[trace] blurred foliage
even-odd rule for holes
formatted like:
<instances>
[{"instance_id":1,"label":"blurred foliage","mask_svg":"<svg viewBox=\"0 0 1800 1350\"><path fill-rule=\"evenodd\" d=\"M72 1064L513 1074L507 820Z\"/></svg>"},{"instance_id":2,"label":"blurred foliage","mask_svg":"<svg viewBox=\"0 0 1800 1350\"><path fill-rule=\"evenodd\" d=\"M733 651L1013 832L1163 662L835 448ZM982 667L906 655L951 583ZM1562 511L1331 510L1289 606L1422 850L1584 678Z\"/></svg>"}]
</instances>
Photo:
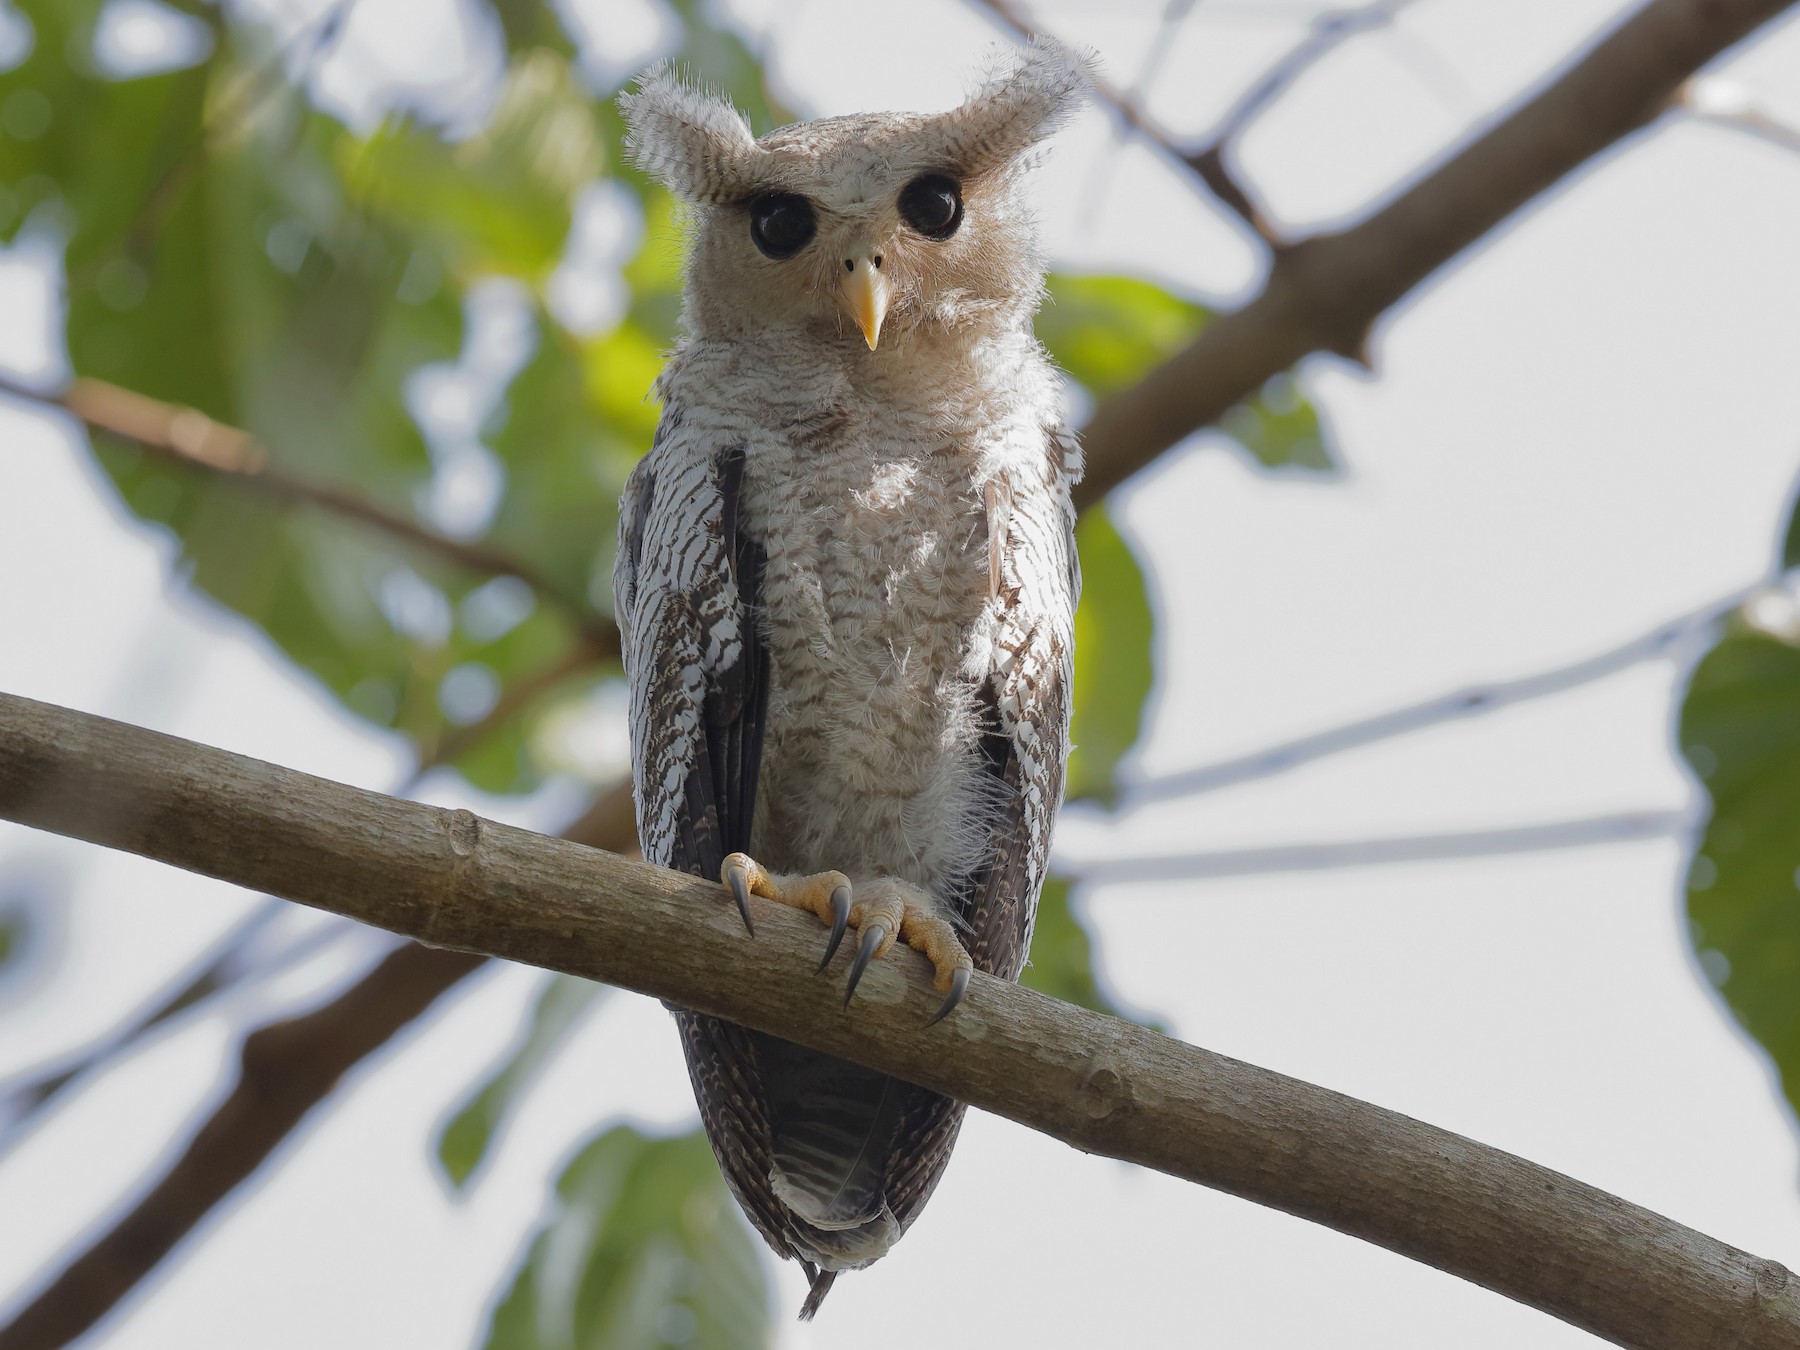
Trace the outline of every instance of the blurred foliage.
<instances>
[{"instance_id":1,"label":"blurred foliage","mask_svg":"<svg viewBox=\"0 0 1800 1350\"><path fill-rule=\"evenodd\" d=\"M1068 800L1094 799L1111 806L1115 798L1116 767L1121 757L1137 742L1153 677L1153 621L1142 570L1115 527L1105 506L1089 510L1078 523L1077 538L1082 567L1082 594L1075 618L1075 663L1071 739L1073 747L1068 766L1066 793Z\"/></svg>"},{"instance_id":2,"label":"blurred foliage","mask_svg":"<svg viewBox=\"0 0 1800 1350\"><path fill-rule=\"evenodd\" d=\"M676 204L618 156L620 113L548 6L533 0L492 0L508 50L504 81L482 126L454 133L415 109L355 128L313 105L304 86L338 39L343 7L281 46L238 12L180 0L210 36L187 67L119 79L96 64L93 38L104 0L22 0L34 37L23 63L0 75L0 241L37 229L65 240L67 346L73 371L246 430L267 454L273 490L258 491L119 441L96 444L96 455L130 511L172 533L194 585L254 623L360 718L410 738L423 766L447 762L488 793L525 793L561 766L537 748L618 671L593 654L590 635L608 617L617 497L658 419L650 391L679 319L682 245ZM593 1140L560 1179L555 1211L493 1319L490 1346L740 1345L766 1342L767 1298L755 1247L700 1136L652 1141L621 1127ZM1152 679L1153 622L1142 570L1102 509L1079 527L1086 588L1080 612L1070 796L1111 803L1117 763L1138 739ZM1037 331L1070 376L1098 398L1125 388L1205 325L1211 312L1140 279L1056 276ZM523 1095L596 993L594 985L548 981L510 1050L445 1123L436 1154L453 1187L467 1186ZM743 108L758 133L792 119L769 95L755 54L699 0L673 0L674 60ZM1046 887L1027 984L1109 1013L1066 882ZM1289 379L1234 414L1229 429L1263 465L1330 469L1317 417ZM498 294L522 332L494 403L457 417L432 413L429 392L484 339L470 324ZM605 260L619 302L590 326L572 323L556 289L589 209L610 213L626 242ZM297 501L282 482L326 488L401 523L470 542L515 561L530 584ZM0 915L0 968L16 937Z\"/></svg>"},{"instance_id":3,"label":"blurred foliage","mask_svg":"<svg viewBox=\"0 0 1800 1350\"><path fill-rule=\"evenodd\" d=\"M1097 399L1131 387L1158 363L1194 339L1215 316L1209 308L1174 295L1145 280L1126 277L1054 274L1048 278L1048 300L1037 321L1037 335L1061 366ZM1291 374L1273 377L1253 401L1234 408L1223 420L1222 427L1264 466L1327 473L1336 472L1320 419Z\"/></svg>"},{"instance_id":4,"label":"blurred foliage","mask_svg":"<svg viewBox=\"0 0 1800 1350\"><path fill-rule=\"evenodd\" d=\"M769 1304L757 1239L720 1182L715 1159L700 1134L652 1139L627 1126L617 1126L590 1142L558 1178L552 1216L533 1240L510 1290L493 1314L485 1350L641 1350L676 1345L698 1350L748 1350L770 1344Z\"/></svg>"},{"instance_id":5,"label":"blurred foliage","mask_svg":"<svg viewBox=\"0 0 1800 1350\"><path fill-rule=\"evenodd\" d=\"M1682 752L1711 797L1712 814L1687 871L1687 905L1696 959L1736 1017L1773 1058L1788 1102L1800 1113L1800 822L1800 629L1792 637L1759 630L1738 619L1728 624L1717 646L1694 668L1681 710L1679 734Z\"/></svg>"},{"instance_id":6,"label":"blurred foliage","mask_svg":"<svg viewBox=\"0 0 1800 1350\"><path fill-rule=\"evenodd\" d=\"M606 987L574 976L555 974L547 978L517 1038L488 1077L450 1117L439 1136L437 1154L446 1175L455 1189L463 1188L487 1156L503 1124L540 1071L558 1051L583 1014Z\"/></svg>"}]
</instances>

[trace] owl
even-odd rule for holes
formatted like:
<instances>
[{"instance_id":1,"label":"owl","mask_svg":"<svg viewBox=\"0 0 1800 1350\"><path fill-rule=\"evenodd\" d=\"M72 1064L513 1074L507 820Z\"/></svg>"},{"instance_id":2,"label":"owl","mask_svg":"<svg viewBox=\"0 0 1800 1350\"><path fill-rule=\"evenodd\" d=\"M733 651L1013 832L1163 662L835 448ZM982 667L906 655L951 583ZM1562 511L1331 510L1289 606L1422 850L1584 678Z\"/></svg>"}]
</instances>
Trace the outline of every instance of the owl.
<instances>
[{"instance_id":1,"label":"owl","mask_svg":"<svg viewBox=\"0 0 1800 1350\"><path fill-rule=\"evenodd\" d=\"M622 99L629 154L689 207L691 231L681 339L656 385L663 409L653 445L624 488L614 595L628 681L636 809L646 859L718 881L754 939L752 897L813 912L827 928L822 976L849 930L845 1007L865 969L900 943L925 954L951 1016L975 969L1016 980L1027 953L1066 761L1077 568L1070 490L1081 474L1080 451L1061 425L1058 375L1031 332L1044 274L1020 180L1039 143L1072 115L1088 80L1086 57L1044 40L998 63L973 95L947 114L860 114L783 127L757 140L732 106L655 69ZM811 1318L836 1277L881 1258L917 1217L943 1172L963 1117L962 1104L880 1073L710 1017L673 1008L704 1127L731 1191L772 1249L801 1263L811 1285L800 1316Z\"/></svg>"}]
</instances>

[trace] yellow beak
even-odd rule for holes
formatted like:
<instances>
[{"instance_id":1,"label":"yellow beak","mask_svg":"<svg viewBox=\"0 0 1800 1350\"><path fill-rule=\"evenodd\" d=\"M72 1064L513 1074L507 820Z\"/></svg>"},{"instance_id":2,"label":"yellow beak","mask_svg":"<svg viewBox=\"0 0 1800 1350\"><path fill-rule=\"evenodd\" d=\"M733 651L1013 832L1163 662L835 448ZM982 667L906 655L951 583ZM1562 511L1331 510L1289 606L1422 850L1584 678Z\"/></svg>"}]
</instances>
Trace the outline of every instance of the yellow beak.
<instances>
[{"instance_id":1,"label":"yellow beak","mask_svg":"<svg viewBox=\"0 0 1800 1350\"><path fill-rule=\"evenodd\" d=\"M888 305L889 291L886 279L867 255L850 260L843 282L843 294L846 305L862 332L870 350L876 350L880 331Z\"/></svg>"}]
</instances>

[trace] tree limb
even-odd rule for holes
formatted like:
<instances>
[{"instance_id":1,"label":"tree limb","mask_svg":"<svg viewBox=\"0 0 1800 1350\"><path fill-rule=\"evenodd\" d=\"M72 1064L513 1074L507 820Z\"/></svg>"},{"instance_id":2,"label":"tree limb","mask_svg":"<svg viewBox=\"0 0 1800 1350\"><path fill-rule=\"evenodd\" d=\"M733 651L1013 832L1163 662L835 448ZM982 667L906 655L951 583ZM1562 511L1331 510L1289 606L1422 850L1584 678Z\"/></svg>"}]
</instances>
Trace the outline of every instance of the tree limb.
<instances>
[{"instance_id":1,"label":"tree limb","mask_svg":"<svg viewBox=\"0 0 1800 1350\"><path fill-rule=\"evenodd\" d=\"M492 545L452 538L342 488L305 481L270 465L267 451L243 430L221 423L194 409L172 405L108 382L86 377L77 378L59 393L47 393L0 375L0 393L45 407L62 408L90 429L124 440L176 467L210 473L248 492L286 505L308 507L376 529L401 543L478 574L516 577L546 601L563 609L582 633L596 660L617 659L619 652L617 627L586 603L568 595L534 565Z\"/></svg>"},{"instance_id":2,"label":"tree limb","mask_svg":"<svg viewBox=\"0 0 1800 1350\"><path fill-rule=\"evenodd\" d=\"M1464 859L1547 851L1679 836L1695 827L1693 813L1677 810L1641 810L1531 825L1473 831L1290 844L1161 855L1109 858L1086 862L1057 858L1056 872L1086 884L1186 881L1423 861Z\"/></svg>"},{"instance_id":3,"label":"tree limb","mask_svg":"<svg viewBox=\"0 0 1800 1350\"><path fill-rule=\"evenodd\" d=\"M180 1154L135 1204L69 1263L0 1331L0 1350L56 1350L81 1335L131 1292L199 1223L245 1181L339 1084L346 1073L386 1044L451 989L486 964L481 956L407 944L387 956L359 981L316 1010L258 1029L241 1046L239 1080L231 1092L208 1116ZM582 844L624 853L636 845L629 786L622 784L603 794L563 835Z\"/></svg>"},{"instance_id":4,"label":"tree limb","mask_svg":"<svg viewBox=\"0 0 1800 1350\"><path fill-rule=\"evenodd\" d=\"M1767 581L1739 590L1665 622L1627 642L1572 663L1518 678L1478 685L1273 745L1252 753L1153 778L1122 784L1123 796L1130 805L1209 792L1276 775L1326 757L1458 719L1483 715L1517 704L1567 691L1654 659L1678 654L1683 640L1718 621L1769 586Z\"/></svg>"},{"instance_id":5,"label":"tree limb","mask_svg":"<svg viewBox=\"0 0 1800 1350\"><path fill-rule=\"evenodd\" d=\"M605 981L777 1034L943 1092L1077 1146L1206 1184L1352 1234L1486 1286L1622 1345L1659 1349L1800 1347L1800 1286L1788 1271L1578 1181L1414 1120L978 974L966 1005L940 1027L924 1026L938 999L920 962L903 952L871 969L848 1013L839 1007L838 982L810 977L820 934L802 915L758 901L758 960L745 961L747 938L718 885L452 811L409 803L90 715L0 694L0 816L282 895L470 955L483 953ZM28 1338L0 1330L4 1350L52 1343ZM263 1079L262 1091L282 1093L285 1082Z\"/></svg>"},{"instance_id":6,"label":"tree limb","mask_svg":"<svg viewBox=\"0 0 1800 1350\"><path fill-rule=\"evenodd\" d=\"M1277 251L1263 291L1243 309L1221 317L1137 385L1102 403L1082 434L1088 457L1088 475L1077 491L1078 506L1089 506L1191 432L1212 424L1274 376L1315 352L1329 351L1366 365L1368 337L1375 322L1427 277L1561 178L1663 113L1689 76L1721 52L1793 5L1794 0L1651 0L1544 90L1395 199L1348 229L1307 239Z\"/></svg>"}]
</instances>

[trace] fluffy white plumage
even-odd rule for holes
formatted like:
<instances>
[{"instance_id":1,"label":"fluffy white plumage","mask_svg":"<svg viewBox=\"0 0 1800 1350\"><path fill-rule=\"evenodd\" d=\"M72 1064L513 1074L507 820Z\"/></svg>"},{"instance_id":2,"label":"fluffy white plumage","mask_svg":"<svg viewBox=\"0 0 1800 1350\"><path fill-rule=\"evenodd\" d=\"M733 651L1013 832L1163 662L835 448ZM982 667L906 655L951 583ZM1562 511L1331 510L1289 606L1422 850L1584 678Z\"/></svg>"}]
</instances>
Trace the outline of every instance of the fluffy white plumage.
<instances>
[{"instance_id":1,"label":"fluffy white plumage","mask_svg":"<svg viewBox=\"0 0 1800 1350\"><path fill-rule=\"evenodd\" d=\"M725 854L743 849L776 873L844 872L861 897L891 893L954 922L976 967L1012 979L1022 966L1062 785L1077 580L1069 486L1080 477L1079 452L1059 426L1057 377L1029 327L1042 296L1042 267L1018 181L1032 147L1069 116L1087 74L1083 58L1044 43L1000 64L963 106L943 115L861 115L787 127L755 141L735 110L657 70L624 100L634 157L695 207L682 340L657 386L665 407L655 444L626 487L615 590L630 689L640 839L650 860L716 877ZM779 1254L799 1257L815 1280L810 1313L837 1272L876 1260L905 1229L941 1175L962 1111L948 1100L713 1019L678 1013L703 1119L734 1194ZM808 221L799 247L773 251L752 235L777 207ZM925 230L905 194L936 191L947 213L949 183L958 196L955 222Z\"/></svg>"}]
</instances>

